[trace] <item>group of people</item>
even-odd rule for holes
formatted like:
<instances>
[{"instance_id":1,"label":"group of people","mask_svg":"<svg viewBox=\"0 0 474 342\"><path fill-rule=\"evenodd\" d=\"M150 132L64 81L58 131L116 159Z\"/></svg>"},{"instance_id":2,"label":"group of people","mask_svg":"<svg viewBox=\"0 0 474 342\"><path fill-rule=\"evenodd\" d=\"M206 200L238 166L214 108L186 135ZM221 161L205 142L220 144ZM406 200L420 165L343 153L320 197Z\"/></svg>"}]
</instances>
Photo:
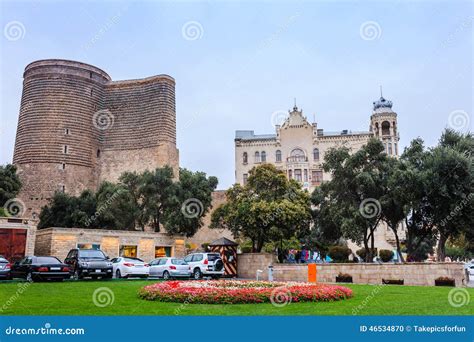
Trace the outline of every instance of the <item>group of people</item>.
<instances>
[{"instance_id":1,"label":"group of people","mask_svg":"<svg viewBox=\"0 0 474 342\"><path fill-rule=\"evenodd\" d=\"M288 263L317 263L324 262L324 261L321 257L321 255L317 249L313 250L311 250L307 249L303 246L301 250L293 249L288 250L284 257L284 261Z\"/></svg>"}]
</instances>

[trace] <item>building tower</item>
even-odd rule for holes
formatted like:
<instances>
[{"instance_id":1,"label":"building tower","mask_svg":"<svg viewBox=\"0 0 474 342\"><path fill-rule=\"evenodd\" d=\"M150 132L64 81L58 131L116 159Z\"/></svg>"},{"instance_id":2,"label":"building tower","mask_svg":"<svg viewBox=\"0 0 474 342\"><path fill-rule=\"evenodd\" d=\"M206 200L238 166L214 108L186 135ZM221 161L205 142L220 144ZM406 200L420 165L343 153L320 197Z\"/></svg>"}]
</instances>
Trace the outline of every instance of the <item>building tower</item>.
<instances>
[{"instance_id":1,"label":"building tower","mask_svg":"<svg viewBox=\"0 0 474 342\"><path fill-rule=\"evenodd\" d=\"M76 61L50 59L33 62L25 67L22 97L13 159L23 186L18 196L25 206L22 216L37 218L41 209L58 191L78 196L85 189L95 190L102 181L116 182L124 171L141 172L168 165L172 167L177 178L179 166L179 157L176 141L175 80L167 75L158 75L142 79L118 81L112 81L109 75L97 67Z\"/></svg>"},{"instance_id":2,"label":"building tower","mask_svg":"<svg viewBox=\"0 0 474 342\"><path fill-rule=\"evenodd\" d=\"M399 138L397 120L397 114L392 109L392 101L387 100L383 97L381 91L381 98L377 101L373 102L373 112L371 116L371 121L370 130L376 138L380 139L384 145L386 153L391 156L398 156L398 144Z\"/></svg>"}]
</instances>

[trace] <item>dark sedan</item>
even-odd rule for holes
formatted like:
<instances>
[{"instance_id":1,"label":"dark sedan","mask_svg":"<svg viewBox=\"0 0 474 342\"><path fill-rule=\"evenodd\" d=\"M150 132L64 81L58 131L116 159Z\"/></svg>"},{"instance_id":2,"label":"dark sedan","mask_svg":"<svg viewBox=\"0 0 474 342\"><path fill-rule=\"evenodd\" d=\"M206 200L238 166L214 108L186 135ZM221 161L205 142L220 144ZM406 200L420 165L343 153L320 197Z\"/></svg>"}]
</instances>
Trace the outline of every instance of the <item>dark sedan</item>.
<instances>
[{"instance_id":1,"label":"dark sedan","mask_svg":"<svg viewBox=\"0 0 474 342\"><path fill-rule=\"evenodd\" d=\"M70 277L70 270L68 266L55 257L45 256L28 256L13 265L11 272L12 278L23 278L28 281L45 280L56 280L61 281Z\"/></svg>"},{"instance_id":2,"label":"dark sedan","mask_svg":"<svg viewBox=\"0 0 474 342\"><path fill-rule=\"evenodd\" d=\"M0 279L11 279L11 266L10 262L6 259L4 257L0 256Z\"/></svg>"}]
</instances>

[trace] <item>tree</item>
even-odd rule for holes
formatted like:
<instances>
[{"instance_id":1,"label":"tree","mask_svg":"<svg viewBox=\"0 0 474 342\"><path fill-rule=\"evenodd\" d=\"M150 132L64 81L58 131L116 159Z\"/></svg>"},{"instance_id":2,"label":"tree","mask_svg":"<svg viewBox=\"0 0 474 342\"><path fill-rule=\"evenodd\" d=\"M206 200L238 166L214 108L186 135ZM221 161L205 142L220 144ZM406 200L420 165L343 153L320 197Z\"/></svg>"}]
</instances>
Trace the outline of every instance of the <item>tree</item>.
<instances>
[{"instance_id":1,"label":"tree","mask_svg":"<svg viewBox=\"0 0 474 342\"><path fill-rule=\"evenodd\" d=\"M207 177L204 172L193 172L186 169L182 168L179 175L179 182L177 183L176 192L174 196L174 204L166 212L166 229L169 233L185 235L187 237L193 236L203 224L203 218L212 207L212 193L217 186L218 182L216 177Z\"/></svg>"},{"instance_id":2,"label":"tree","mask_svg":"<svg viewBox=\"0 0 474 342\"><path fill-rule=\"evenodd\" d=\"M367 252L365 261L371 261L374 256L375 231L382 217L380 201L386 189L388 156L384 152L384 147L379 140L371 139L368 143L352 155L349 149L345 147L332 149L327 153L323 167L325 171L332 173L332 180L321 186L321 194L313 195L313 204L317 207L320 224L329 225L322 229L328 239L335 239L327 234L335 234L329 227L338 225L342 237L363 245Z\"/></svg>"},{"instance_id":3,"label":"tree","mask_svg":"<svg viewBox=\"0 0 474 342\"><path fill-rule=\"evenodd\" d=\"M443 261L445 257L445 245L449 238L457 236L462 233L471 231L474 224L474 198L473 194L474 184L474 138L471 133L463 134L448 129L443 134L438 145L431 150L426 160L427 200L433 208L433 222L438 234L437 261Z\"/></svg>"},{"instance_id":4,"label":"tree","mask_svg":"<svg viewBox=\"0 0 474 342\"><path fill-rule=\"evenodd\" d=\"M236 184L226 192L227 201L213 212L211 228L227 228L237 237L244 237L251 240L253 252L260 252L266 242L279 242L285 239L306 235L310 226L311 216L309 194L301 189L300 185L295 180L288 180L282 171L277 170L275 166L268 164L263 164L250 170L247 184L243 186Z\"/></svg>"},{"instance_id":5,"label":"tree","mask_svg":"<svg viewBox=\"0 0 474 342\"><path fill-rule=\"evenodd\" d=\"M16 172L17 171L16 166L10 164L0 166L0 216L5 216L9 213L4 212L3 206L10 200L16 197L19 192L21 188L21 182Z\"/></svg>"}]
</instances>

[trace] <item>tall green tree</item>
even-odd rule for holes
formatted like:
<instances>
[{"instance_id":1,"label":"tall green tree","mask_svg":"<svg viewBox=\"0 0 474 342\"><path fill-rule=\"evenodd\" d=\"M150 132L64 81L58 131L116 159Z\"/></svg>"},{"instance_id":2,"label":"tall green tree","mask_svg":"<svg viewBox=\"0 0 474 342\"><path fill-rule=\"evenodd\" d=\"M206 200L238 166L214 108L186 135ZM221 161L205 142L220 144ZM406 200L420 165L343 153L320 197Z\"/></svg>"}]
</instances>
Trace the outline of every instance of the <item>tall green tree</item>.
<instances>
[{"instance_id":1,"label":"tall green tree","mask_svg":"<svg viewBox=\"0 0 474 342\"><path fill-rule=\"evenodd\" d=\"M296 181L287 179L285 174L274 166L269 164L263 164L250 170L247 184L243 186L236 184L226 192L227 201L213 212L211 228L227 228L237 237L244 237L250 239L252 243L252 250L259 253L266 242L279 242L285 239L307 235L311 220L310 200L308 192L302 190L300 185Z\"/></svg>"},{"instance_id":2,"label":"tall green tree","mask_svg":"<svg viewBox=\"0 0 474 342\"><path fill-rule=\"evenodd\" d=\"M427 200L433 208L433 222L438 234L437 256L439 261L443 261L445 257L445 246L449 238L457 236L462 233L471 231L474 224L474 198L473 194L474 186L474 136L470 133L464 134L447 129L443 134L438 145L431 150L426 160L427 194Z\"/></svg>"},{"instance_id":3,"label":"tall green tree","mask_svg":"<svg viewBox=\"0 0 474 342\"><path fill-rule=\"evenodd\" d=\"M320 224L327 223L329 227L322 231L331 232L330 226L339 226L343 238L351 240L363 245L368 252L366 256L366 261L371 261L374 255L375 231L382 218L381 201L386 189L387 178L386 174L388 159L381 142L372 138L367 144L353 154L345 147L332 149L327 153L323 166L324 170L332 174L332 179L321 187L322 194L313 196L313 204L317 207Z\"/></svg>"},{"instance_id":4,"label":"tall green tree","mask_svg":"<svg viewBox=\"0 0 474 342\"><path fill-rule=\"evenodd\" d=\"M212 176L208 177L204 172L193 172L182 167L179 172L179 180L176 185L176 191L172 199L173 201L165 213L166 229L169 233L184 235L188 237L193 236L203 224L203 217L208 213L212 206L212 193L216 188L218 183L218 179Z\"/></svg>"}]
</instances>

